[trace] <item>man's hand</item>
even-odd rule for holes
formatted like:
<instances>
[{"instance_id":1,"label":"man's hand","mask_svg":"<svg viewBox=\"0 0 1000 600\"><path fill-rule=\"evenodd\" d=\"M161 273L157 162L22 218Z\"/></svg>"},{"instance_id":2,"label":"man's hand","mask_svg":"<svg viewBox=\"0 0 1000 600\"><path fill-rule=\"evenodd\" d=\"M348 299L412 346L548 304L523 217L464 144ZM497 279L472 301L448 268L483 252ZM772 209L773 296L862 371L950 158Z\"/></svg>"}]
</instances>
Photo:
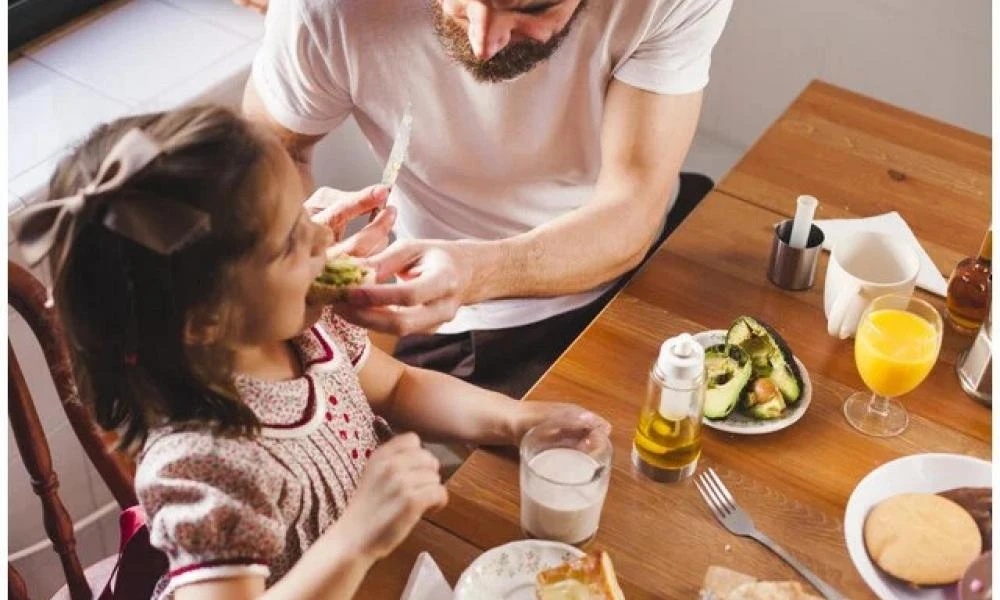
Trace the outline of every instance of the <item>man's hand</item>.
<instances>
[{"instance_id":1,"label":"man's hand","mask_svg":"<svg viewBox=\"0 0 1000 600\"><path fill-rule=\"evenodd\" d=\"M407 240L396 242L384 251L368 259L367 264L376 269L378 282L396 276L397 282L348 288L346 302L335 306L336 312L355 324L374 330L402 336L420 332L427 332L452 319L461 305L470 302L470 295L474 282L477 278L475 253L467 243L430 240Z\"/></svg>"},{"instance_id":2,"label":"man's hand","mask_svg":"<svg viewBox=\"0 0 1000 600\"><path fill-rule=\"evenodd\" d=\"M333 231L335 240L339 243L334 245L336 252L359 257L368 257L385 249L388 243L390 231L395 221L396 213L394 208L385 206L389 191L385 186L371 186L355 192L347 192L330 188L318 188L304 204L315 222L324 223ZM381 209L377 217L362 229L346 239L343 238L347 225L355 218L368 214L375 209Z\"/></svg>"},{"instance_id":3,"label":"man's hand","mask_svg":"<svg viewBox=\"0 0 1000 600\"><path fill-rule=\"evenodd\" d=\"M234 0L235 4L252 9L260 14L265 14L268 7L268 0Z\"/></svg>"}]
</instances>

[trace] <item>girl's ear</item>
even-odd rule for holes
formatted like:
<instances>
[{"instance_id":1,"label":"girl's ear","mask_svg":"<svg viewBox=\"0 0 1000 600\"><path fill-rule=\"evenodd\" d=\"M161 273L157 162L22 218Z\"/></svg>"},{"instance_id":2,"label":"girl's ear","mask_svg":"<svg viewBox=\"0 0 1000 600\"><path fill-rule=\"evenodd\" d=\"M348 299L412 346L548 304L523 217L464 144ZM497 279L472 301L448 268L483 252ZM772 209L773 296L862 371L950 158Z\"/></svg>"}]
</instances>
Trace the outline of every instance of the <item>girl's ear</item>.
<instances>
[{"instance_id":1,"label":"girl's ear","mask_svg":"<svg viewBox=\"0 0 1000 600\"><path fill-rule=\"evenodd\" d=\"M185 321L184 332L184 344L188 346L205 346L217 343L222 338L222 319L218 311L199 307L191 310Z\"/></svg>"}]
</instances>

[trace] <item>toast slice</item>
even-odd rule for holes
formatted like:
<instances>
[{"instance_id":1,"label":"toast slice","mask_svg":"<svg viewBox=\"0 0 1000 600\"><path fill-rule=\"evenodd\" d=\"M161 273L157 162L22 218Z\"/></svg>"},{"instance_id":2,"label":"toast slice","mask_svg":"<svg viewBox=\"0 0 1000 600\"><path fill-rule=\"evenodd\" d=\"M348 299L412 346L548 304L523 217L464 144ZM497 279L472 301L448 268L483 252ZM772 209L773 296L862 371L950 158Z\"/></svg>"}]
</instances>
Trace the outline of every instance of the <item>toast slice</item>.
<instances>
[{"instance_id":1,"label":"toast slice","mask_svg":"<svg viewBox=\"0 0 1000 600\"><path fill-rule=\"evenodd\" d=\"M539 600L624 600L624 595L618 583L610 557L605 551L598 554L590 554L574 560L542 571L537 575L536 586L536 595Z\"/></svg>"},{"instance_id":2,"label":"toast slice","mask_svg":"<svg viewBox=\"0 0 1000 600\"><path fill-rule=\"evenodd\" d=\"M328 251L326 264L323 271L312 283L307 293L307 302L314 304L326 304L341 301L345 298L345 290L351 286L374 282L375 272L367 267L357 258L343 254L338 254Z\"/></svg>"},{"instance_id":3,"label":"toast slice","mask_svg":"<svg viewBox=\"0 0 1000 600\"><path fill-rule=\"evenodd\" d=\"M760 581L751 576L719 566L710 566L706 572L699 598L710 598L714 600L821 600L806 592L800 583L791 581L783 582Z\"/></svg>"}]
</instances>

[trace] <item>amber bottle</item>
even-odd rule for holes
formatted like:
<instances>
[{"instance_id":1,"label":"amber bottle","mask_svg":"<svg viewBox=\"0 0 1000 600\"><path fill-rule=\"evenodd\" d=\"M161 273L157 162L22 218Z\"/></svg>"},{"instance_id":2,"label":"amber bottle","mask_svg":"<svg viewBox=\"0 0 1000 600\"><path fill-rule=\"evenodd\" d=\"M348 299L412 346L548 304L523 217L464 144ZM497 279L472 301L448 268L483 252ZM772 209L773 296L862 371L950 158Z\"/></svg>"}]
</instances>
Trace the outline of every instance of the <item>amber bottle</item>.
<instances>
[{"instance_id":1,"label":"amber bottle","mask_svg":"<svg viewBox=\"0 0 1000 600\"><path fill-rule=\"evenodd\" d=\"M952 327L960 332L970 334L975 333L987 315L990 308L991 294L991 281L992 227L987 232L977 257L964 258L955 268L948 283L946 317Z\"/></svg>"}]
</instances>

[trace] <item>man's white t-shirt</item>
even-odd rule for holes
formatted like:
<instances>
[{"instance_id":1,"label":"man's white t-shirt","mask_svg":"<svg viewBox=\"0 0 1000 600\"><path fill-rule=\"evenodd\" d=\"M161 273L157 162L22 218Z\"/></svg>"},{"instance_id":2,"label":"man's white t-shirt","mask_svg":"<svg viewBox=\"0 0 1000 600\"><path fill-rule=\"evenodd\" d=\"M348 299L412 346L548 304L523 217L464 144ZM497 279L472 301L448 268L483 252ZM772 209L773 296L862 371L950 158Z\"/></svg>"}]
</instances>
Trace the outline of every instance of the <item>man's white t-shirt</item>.
<instances>
[{"instance_id":1,"label":"man's white t-shirt","mask_svg":"<svg viewBox=\"0 0 1000 600\"><path fill-rule=\"evenodd\" d=\"M701 90L708 82L711 51L722 32L732 0L590 0L554 56L515 80L498 84L480 83L449 57L435 34L429 0L271 0L266 20L266 33L252 70L256 91L273 118L284 127L303 134L325 134L353 115L380 162L386 162L407 101L412 102L413 125L408 155L389 200L399 210L395 231L399 238L496 240L527 232L591 201L600 168L600 131L606 91L612 78L657 94L685 94ZM545 298L505 298L462 307L454 319L439 328L438 333L505 328L535 322L588 304L608 288L609 284L585 293ZM582 258L588 251L588 239L577 240Z\"/></svg>"}]
</instances>

